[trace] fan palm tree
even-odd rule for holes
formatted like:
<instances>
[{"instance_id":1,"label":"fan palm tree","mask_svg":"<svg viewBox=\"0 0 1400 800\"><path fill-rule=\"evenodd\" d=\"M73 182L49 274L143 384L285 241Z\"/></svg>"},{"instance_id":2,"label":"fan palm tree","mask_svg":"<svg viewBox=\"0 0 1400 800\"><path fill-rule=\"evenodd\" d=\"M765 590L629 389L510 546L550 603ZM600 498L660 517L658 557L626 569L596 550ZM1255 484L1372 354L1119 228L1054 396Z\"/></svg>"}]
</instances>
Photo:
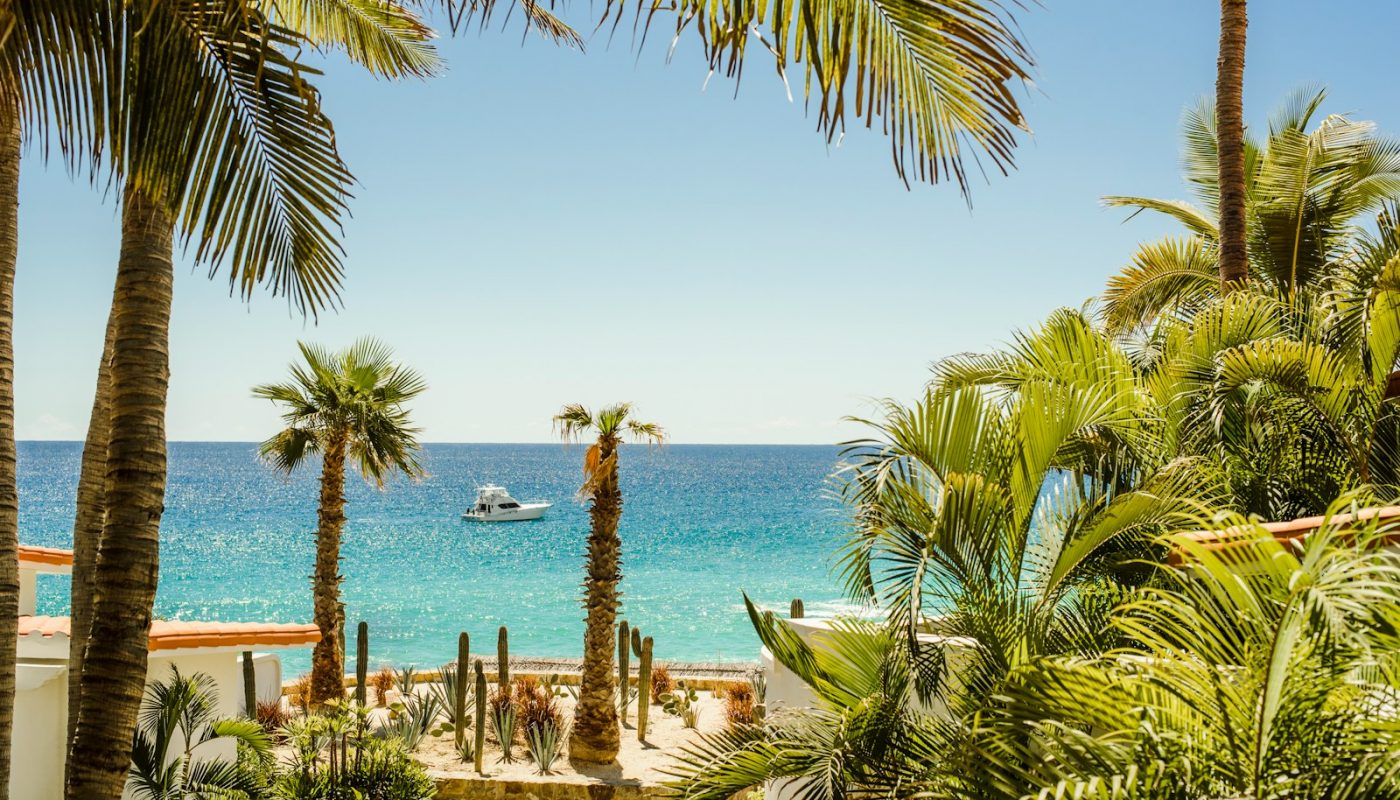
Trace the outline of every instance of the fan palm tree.
<instances>
[{"instance_id":1,"label":"fan palm tree","mask_svg":"<svg viewBox=\"0 0 1400 800\"><path fill-rule=\"evenodd\" d=\"M132 746L127 788L136 800L194 800L213 797L241 798L255 796L264 788L258 776L241 769L238 763L195 755L198 749L212 742L230 740L248 747L259 757L271 753L271 740L256 721L242 718L216 718L217 690L213 679L202 673L186 676L172 665L169 677L151 684L143 701L138 729Z\"/></svg>"},{"instance_id":2,"label":"fan palm tree","mask_svg":"<svg viewBox=\"0 0 1400 800\"><path fill-rule=\"evenodd\" d=\"M615 626L620 594L618 587L622 576L618 526L624 505L618 477L619 450L624 438L659 446L666 436L661 426L632 419L632 404L620 403L593 412L579 404L566 405L554 418L554 425L566 442L575 441L588 434L597 437L585 453L580 499L589 502L590 528L584 586L585 629L584 654L580 690L570 740L570 758L602 764L614 762L620 746L619 720L614 696L613 655L616 649Z\"/></svg>"},{"instance_id":3,"label":"fan palm tree","mask_svg":"<svg viewBox=\"0 0 1400 800\"><path fill-rule=\"evenodd\" d=\"M1220 228L1220 282L1223 289L1246 282L1249 276L1247 246L1247 206L1243 109L1243 85L1247 31L1246 0L1221 0L1221 16L1216 88L1216 117L1218 128L1218 184L1220 188L1219 224Z\"/></svg>"},{"instance_id":4,"label":"fan palm tree","mask_svg":"<svg viewBox=\"0 0 1400 800\"><path fill-rule=\"evenodd\" d=\"M1358 246L1359 220L1400 198L1400 142L1377 135L1374 124L1332 114L1308 130L1326 97L1324 90L1302 90L1293 94L1272 116L1266 141L1244 140L1244 181L1250 281L1260 290L1284 298L1323 291L1345 266L1351 252ZM1125 269L1110 279L1103 296L1103 317L1110 329L1121 334L1148 325L1164 315L1188 316L1221 290L1223 235L1217 219L1223 212L1223 188L1217 173L1221 135L1211 105L1204 103L1186 113L1183 125L1185 175L1196 194L1197 203L1120 195L1105 198L1106 204L1167 214L1188 228L1187 237L1172 237L1142 246Z\"/></svg>"},{"instance_id":5,"label":"fan palm tree","mask_svg":"<svg viewBox=\"0 0 1400 800\"><path fill-rule=\"evenodd\" d=\"M424 473L417 459L417 428L412 427L405 405L427 388L422 378L414 371L394 362L391 349L372 339L362 339L336 354L306 342L298 344L305 363L291 365L292 380L288 383L260 385L253 389L254 396L283 405L286 428L260 445L262 460L289 474L315 455L322 456L315 567L312 583L315 621L322 635L313 652L311 682L312 700L317 704L344 699L344 611L340 596L340 548L345 520L345 467L348 459L356 465L364 479L382 488L392 472L416 478Z\"/></svg>"},{"instance_id":6,"label":"fan palm tree","mask_svg":"<svg viewBox=\"0 0 1400 800\"><path fill-rule=\"evenodd\" d=\"M333 232L345 202L349 176L335 150L333 135L296 50L315 41L279 23L280 14L244 0L188 0L174 3L128 3L110 13L113 34L107 58L110 151L122 178L122 248L117 270L108 392L111 398L102 538L92 575L93 609L77 703L79 710L69 749L67 795L72 799L119 794L126 767L126 744L134 727L146 671L146 640L157 582L159 521L163 507L165 468L164 416L168 376L168 335L176 233L212 271L228 262L231 285L247 297L263 281L309 314L333 302L340 275L339 246ZM383 46L391 60L405 54L407 70L428 71L434 63L427 29L398 7L373 4L377 14L341 25L341 30L372 30L405 46ZM324 4L325 9L354 18L356 3ZM391 26L378 18L403 18Z\"/></svg>"}]
</instances>

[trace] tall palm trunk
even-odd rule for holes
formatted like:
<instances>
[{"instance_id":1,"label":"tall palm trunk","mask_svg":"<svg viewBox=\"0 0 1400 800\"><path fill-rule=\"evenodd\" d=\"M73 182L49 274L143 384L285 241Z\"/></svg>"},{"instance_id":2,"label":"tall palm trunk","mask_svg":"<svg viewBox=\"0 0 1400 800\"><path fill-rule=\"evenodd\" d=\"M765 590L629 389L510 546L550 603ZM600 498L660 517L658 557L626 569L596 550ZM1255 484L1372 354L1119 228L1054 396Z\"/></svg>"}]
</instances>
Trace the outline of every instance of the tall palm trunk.
<instances>
[{"instance_id":1,"label":"tall palm trunk","mask_svg":"<svg viewBox=\"0 0 1400 800\"><path fill-rule=\"evenodd\" d=\"M115 304L109 315L97 377L92 408L80 466L73 533L74 557L71 579L68 720L67 735L71 741L77 723L84 657L92 618L93 586L98 552L105 519L105 486L111 407L110 366L112 354L116 308Z\"/></svg>"},{"instance_id":2,"label":"tall palm trunk","mask_svg":"<svg viewBox=\"0 0 1400 800\"><path fill-rule=\"evenodd\" d=\"M21 154L20 108L16 98L6 92L0 98L0 800L7 800L11 770L11 740L16 680L19 600L18 551L18 508L16 454L14 426L13 291L17 260L19 173Z\"/></svg>"},{"instance_id":3,"label":"tall palm trunk","mask_svg":"<svg viewBox=\"0 0 1400 800\"><path fill-rule=\"evenodd\" d=\"M1246 180L1244 164L1243 85L1247 25L1246 0L1221 0L1221 17L1216 92L1216 108L1218 147L1218 177L1220 198L1219 219L1219 272L1222 286L1241 285L1248 280L1246 216Z\"/></svg>"},{"instance_id":4,"label":"tall palm trunk","mask_svg":"<svg viewBox=\"0 0 1400 800\"><path fill-rule=\"evenodd\" d=\"M580 691L570 743L570 757L586 762L612 763L620 748L620 730L614 694L616 683L614 676L615 627L619 598L618 585L621 578L618 525L622 509L622 498L618 484L615 456L617 443L603 436L599 442L599 462L607 470L593 495L590 511L591 527L588 543L587 577L585 583L586 627L584 641L584 657Z\"/></svg>"},{"instance_id":5,"label":"tall palm trunk","mask_svg":"<svg viewBox=\"0 0 1400 800\"><path fill-rule=\"evenodd\" d=\"M344 609L340 597L341 576L339 570L341 537L345 520L344 510L345 504L344 490L347 438L344 433L335 433L327 440L322 469L315 565L313 582L314 618L322 637L313 650L311 687L313 703L321 704L329 700L343 700L345 695L344 678Z\"/></svg>"},{"instance_id":6,"label":"tall palm trunk","mask_svg":"<svg viewBox=\"0 0 1400 800\"><path fill-rule=\"evenodd\" d=\"M169 377L168 331L173 290L172 246L173 222L168 210L138 189L127 188L123 197L122 242L114 300L114 330L111 369L111 418L106 470L106 517L94 575L92 620L82 676L78 721L70 746L67 800L116 800L122 792L147 671L148 637L158 580L159 538L166 474L165 410Z\"/></svg>"}]
</instances>

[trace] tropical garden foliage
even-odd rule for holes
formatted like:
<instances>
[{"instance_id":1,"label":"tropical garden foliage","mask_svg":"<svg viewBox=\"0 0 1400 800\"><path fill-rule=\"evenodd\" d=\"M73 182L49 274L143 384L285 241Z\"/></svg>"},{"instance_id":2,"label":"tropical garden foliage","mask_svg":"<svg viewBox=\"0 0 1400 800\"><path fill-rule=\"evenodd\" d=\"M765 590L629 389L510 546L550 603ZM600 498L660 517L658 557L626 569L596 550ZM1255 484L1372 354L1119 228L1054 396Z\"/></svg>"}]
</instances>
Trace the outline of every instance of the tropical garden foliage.
<instances>
[{"instance_id":1,"label":"tropical garden foliage","mask_svg":"<svg viewBox=\"0 0 1400 800\"><path fill-rule=\"evenodd\" d=\"M687 755L676 785L685 795L713 800L773 778L805 800L874 795L962 798L1400 797L1394 700L1400 589L1394 524L1356 513L1400 496L1400 432L1388 386L1400 360L1400 261L1394 206L1400 195L1400 149L1369 125L1333 115L1309 131L1324 96L1299 94L1274 120L1266 143L1246 142L1249 281L1220 288L1216 135L1209 104L1187 115L1186 171L1202 205L1115 196L1109 203L1169 213L1189 226L1191 237L1145 245L1095 305L1058 311L996 352L960 355L937 363L920 401L887 404L869 439L852 443L834 480L856 521L837 562L850 596L880 610L882 622L839 621L824 647L814 649L787 624L749 606L755 629L775 658L808 683L816 708L770 712L766 723L707 737ZM1329 519L1302 542L1281 543L1254 521L1318 514ZM1216 531L1234 543L1222 549L1176 531Z\"/></svg>"}]
</instances>

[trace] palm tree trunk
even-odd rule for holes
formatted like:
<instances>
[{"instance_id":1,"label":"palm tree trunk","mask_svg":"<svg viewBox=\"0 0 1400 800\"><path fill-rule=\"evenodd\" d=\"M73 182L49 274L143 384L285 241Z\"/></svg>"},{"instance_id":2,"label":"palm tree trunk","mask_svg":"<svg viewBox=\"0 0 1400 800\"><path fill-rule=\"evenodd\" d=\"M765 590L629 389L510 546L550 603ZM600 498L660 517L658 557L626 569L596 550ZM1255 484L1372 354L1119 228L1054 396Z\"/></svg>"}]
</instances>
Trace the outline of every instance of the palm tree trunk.
<instances>
[{"instance_id":1,"label":"palm tree trunk","mask_svg":"<svg viewBox=\"0 0 1400 800\"><path fill-rule=\"evenodd\" d=\"M1244 134L1242 97L1247 23L1246 0L1221 0L1221 19L1216 91L1216 118L1218 145L1218 177L1220 197L1219 220L1220 253L1219 262L1220 279L1224 288L1242 285L1248 280L1246 216L1246 183L1244 167Z\"/></svg>"},{"instance_id":2,"label":"palm tree trunk","mask_svg":"<svg viewBox=\"0 0 1400 800\"><path fill-rule=\"evenodd\" d=\"M13 292L17 261L19 174L21 155L20 107L12 89L0 97L0 800L7 800L10 780L13 715L16 683L19 600L18 548L18 509L16 452L14 426Z\"/></svg>"},{"instance_id":3,"label":"palm tree trunk","mask_svg":"<svg viewBox=\"0 0 1400 800\"><path fill-rule=\"evenodd\" d=\"M335 433L327 443L323 460L313 585L314 617L322 637L313 650L311 686L313 704L320 705L329 700L343 700L345 696L344 677L344 608L339 596L342 578L339 573L340 547L344 521L344 488L347 439L344 433Z\"/></svg>"},{"instance_id":4,"label":"palm tree trunk","mask_svg":"<svg viewBox=\"0 0 1400 800\"><path fill-rule=\"evenodd\" d=\"M622 509L622 498L617 481L616 464L613 460L617 444L602 437L599 443L599 463L612 465L594 493L589 513L591 518L585 591L586 626L581 684L573 731L569 739L571 758L582 761L607 764L615 760L620 747L620 732L614 693L616 686L613 658L616 646L614 634L619 598L618 586L621 576L618 525Z\"/></svg>"},{"instance_id":5,"label":"palm tree trunk","mask_svg":"<svg viewBox=\"0 0 1400 800\"><path fill-rule=\"evenodd\" d=\"M105 519L105 483L111 407L110 366L112 354L116 305L109 313L90 419L81 459L73 533L74 559L71 578L68 719L67 735L70 741L77 723L84 657L92 616L92 592L98 552Z\"/></svg>"},{"instance_id":6,"label":"palm tree trunk","mask_svg":"<svg viewBox=\"0 0 1400 800\"><path fill-rule=\"evenodd\" d=\"M137 189L128 187L124 194L121 249L114 299L114 331L111 370L111 419L106 471L106 517L94 575L92 620L81 681L78 722L70 746L67 800L116 800L122 792L147 671L148 637L158 580L159 534L166 475L165 413L169 373L168 333L173 290L172 248L173 222L167 210Z\"/></svg>"}]
</instances>

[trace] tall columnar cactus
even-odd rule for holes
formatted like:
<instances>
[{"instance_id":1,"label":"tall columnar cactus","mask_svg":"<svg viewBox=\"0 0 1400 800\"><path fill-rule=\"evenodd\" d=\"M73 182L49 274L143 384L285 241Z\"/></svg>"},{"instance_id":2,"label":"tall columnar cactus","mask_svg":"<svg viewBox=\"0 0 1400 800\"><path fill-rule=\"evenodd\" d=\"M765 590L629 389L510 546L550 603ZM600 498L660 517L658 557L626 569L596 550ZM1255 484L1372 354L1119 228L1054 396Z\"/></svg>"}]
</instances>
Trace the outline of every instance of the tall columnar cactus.
<instances>
[{"instance_id":1,"label":"tall columnar cactus","mask_svg":"<svg viewBox=\"0 0 1400 800\"><path fill-rule=\"evenodd\" d=\"M465 711L466 707L467 666L470 662L469 657L469 635L465 632L460 632L458 640L458 651L456 665L456 681L454 687L454 713L453 717L454 723L455 743L459 752L464 744L467 719Z\"/></svg>"},{"instance_id":2,"label":"tall columnar cactus","mask_svg":"<svg viewBox=\"0 0 1400 800\"><path fill-rule=\"evenodd\" d=\"M257 701L256 678L254 660L254 654L250 651L243 651L242 656L242 670L244 697L244 707L245 715L250 719L257 719Z\"/></svg>"},{"instance_id":3,"label":"tall columnar cactus","mask_svg":"<svg viewBox=\"0 0 1400 800\"><path fill-rule=\"evenodd\" d=\"M486 679L484 673L482 661L478 659L475 663L475 723L474 734L475 756L475 769L480 774L484 774L484 757L487 697L486 699Z\"/></svg>"},{"instance_id":4,"label":"tall columnar cactus","mask_svg":"<svg viewBox=\"0 0 1400 800\"><path fill-rule=\"evenodd\" d=\"M641 633L639 628L634 628L631 632L631 641L634 654L640 658L642 647L642 640Z\"/></svg>"},{"instance_id":5,"label":"tall columnar cactus","mask_svg":"<svg viewBox=\"0 0 1400 800\"><path fill-rule=\"evenodd\" d=\"M509 672L509 659L508 632L506 626L499 627L497 648L498 654L497 673L498 691L504 691L509 684L510 679Z\"/></svg>"},{"instance_id":6,"label":"tall columnar cactus","mask_svg":"<svg viewBox=\"0 0 1400 800\"><path fill-rule=\"evenodd\" d=\"M619 625L617 642L618 650L618 694L619 716L621 722L625 723L627 719L629 702L629 690L631 639L628 620L622 620Z\"/></svg>"},{"instance_id":7,"label":"tall columnar cactus","mask_svg":"<svg viewBox=\"0 0 1400 800\"><path fill-rule=\"evenodd\" d=\"M805 610L803 602L800 598L795 598L791 601L790 608L790 618L795 619L803 618L805 614Z\"/></svg>"},{"instance_id":8,"label":"tall columnar cactus","mask_svg":"<svg viewBox=\"0 0 1400 800\"><path fill-rule=\"evenodd\" d=\"M648 722L650 703L650 690L653 654L653 642L652 637L646 637L641 641L639 671L639 700L637 722L637 734L639 742L645 742Z\"/></svg>"},{"instance_id":9,"label":"tall columnar cactus","mask_svg":"<svg viewBox=\"0 0 1400 800\"><path fill-rule=\"evenodd\" d=\"M368 658L368 625L366 621L360 621L357 626L356 645L356 677L355 700L362 707L366 705L367 699L367 680Z\"/></svg>"}]
</instances>

